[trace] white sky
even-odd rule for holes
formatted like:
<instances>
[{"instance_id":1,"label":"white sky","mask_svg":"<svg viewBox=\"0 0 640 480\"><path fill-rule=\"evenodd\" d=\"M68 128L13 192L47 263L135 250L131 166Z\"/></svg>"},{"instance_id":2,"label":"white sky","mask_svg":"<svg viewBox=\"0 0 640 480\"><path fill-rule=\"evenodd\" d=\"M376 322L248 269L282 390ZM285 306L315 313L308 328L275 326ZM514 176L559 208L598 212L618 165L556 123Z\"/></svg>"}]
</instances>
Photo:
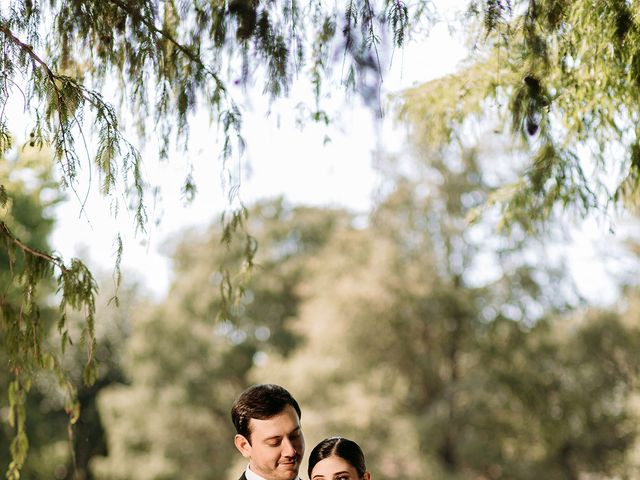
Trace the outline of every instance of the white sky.
<instances>
[{"instance_id":1,"label":"white sky","mask_svg":"<svg viewBox=\"0 0 640 480\"><path fill-rule=\"evenodd\" d=\"M252 109L243 112L243 130L247 142L241 195L246 204L261 198L283 195L292 203L346 207L359 212L367 212L379 181L372 165L373 153L378 145L394 148L401 138L388 117L376 125L369 110L355 104L343 108L339 120L328 129L309 123L302 131L296 128L292 112L297 100L283 100L274 105L270 116L265 116L267 106L261 96L253 96ZM145 163L145 174L151 182L161 187L162 203L154 207L148 197L150 218L148 234L134 235L133 220L123 211L117 220L110 214L108 201L100 197L95 179L85 209L89 220L80 216L80 202L72 196L58 210L58 220L51 244L66 260L78 255L92 266L110 272L115 261L113 240L119 231L125 244L122 267L126 274L139 280L145 289L158 297L166 291L171 281L171 262L162 249L168 237L177 236L182 229L192 226L206 226L218 220L226 201L221 189L221 166L218 161L215 127L209 127L208 121L196 121L191 130L192 147L190 151L198 193L193 204L185 205L179 193L188 169L182 158L161 164L150 162ZM428 41L408 44L402 52L395 52L393 64L384 75L382 96L454 71L467 52L459 38L452 37L445 23L433 26ZM616 260L603 260L603 252L610 253L611 236L602 236L603 226L591 221L591 225L577 233L571 268L579 288L588 298L608 302L616 298L608 270L616 269ZM436 2L451 20L456 7L467 2L457 0ZM323 146L325 134L330 134L331 142Z\"/></svg>"},{"instance_id":2,"label":"white sky","mask_svg":"<svg viewBox=\"0 0 640 480\"><path fill-rule=\"evenodd\" d=\"M264 115L269 106L260 95L252 95L250 110L243 111L243 132L248 146L243 161L243 178L240 193L245 204L258 199L284 195L290 202L325 206L344 207L360 212L368 211L378 180L372 165L373 152L379 144L390 145L400 137L392 131L391 118L386 118L377 126L372 112L354 101L341 111L336 123L328 127L308 122L303 130L296 127L293 112L298 99L284 99L273 105L269 116ZM131 227L134 220L123 213L118 221L109 215L108 201L98 195L95 180L85 211L90 219L80 218L80 202L72 197L57 211L60 218L51 243L66 258L76 256L108 271L114 265L114 239L117 232L121 234L125 245L122 266L154 294L163 294L171 283L170 261L161 250L167 239L189 226L205 226L217 221L226 201L221 189L221 166L217 158L219 147L215 141L217 129L200 120L193 122L190 134L193 146L190 151L198 193L192 205L185 205L179 192L189 169L184 161L170 161L162 164L152 163L145 168L147 177L162 188L161 206L149 209L151 219L148 235L135 235ZM466 53L461 43L450 36L447 25L441 23L433 27L428 42L408 45L402 52L395 52L391 67L384 75L382 95L452 72ZM325 135L329 135L331 141L324 145ZM450 2L449 8L464 1Z\"/></svg>"}]
</instances>

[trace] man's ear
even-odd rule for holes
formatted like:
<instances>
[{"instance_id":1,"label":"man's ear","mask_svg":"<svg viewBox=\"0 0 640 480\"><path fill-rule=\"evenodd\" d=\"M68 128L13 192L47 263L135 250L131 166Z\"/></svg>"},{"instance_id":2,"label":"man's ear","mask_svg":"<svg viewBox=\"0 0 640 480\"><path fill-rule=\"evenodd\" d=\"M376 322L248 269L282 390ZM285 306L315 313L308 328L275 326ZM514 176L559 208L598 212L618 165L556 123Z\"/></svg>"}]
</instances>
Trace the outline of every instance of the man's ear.
<instances>
[{"instance_id":1,"label":"man's ear","mask_svg":"<svg viewBox=\"0 0 640 480\"><path fill-rule=\"evenodd\" d=\"M367 472L369 471L365 472L363 476L363 480L371 480L371 476L369 472Z\"/></svg>"},{"instance_id":2,"label":"man's ear","mask_svg":"<svg viewBox=\"0 0 640 480\"><path fill-rule=\"evenodd\" d=\"M242 455L246 458L251 458L251 445L248 439L242 435L236 434L234 439L234 443L236 447Z\"/></svg>"}]
</instances>

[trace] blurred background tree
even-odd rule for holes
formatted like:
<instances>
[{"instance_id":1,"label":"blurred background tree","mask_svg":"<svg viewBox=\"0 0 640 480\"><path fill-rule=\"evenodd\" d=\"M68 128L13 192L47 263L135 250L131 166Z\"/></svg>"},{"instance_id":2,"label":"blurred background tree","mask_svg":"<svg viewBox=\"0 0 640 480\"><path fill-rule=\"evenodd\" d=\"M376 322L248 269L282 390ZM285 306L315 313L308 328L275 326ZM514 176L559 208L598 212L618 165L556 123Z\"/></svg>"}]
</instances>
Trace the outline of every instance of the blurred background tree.
<instances>
[{"instance_id":1,"label":"blurred background tree","mask_svg":"<svg viewBox=\"0 0 640 480\"><path fill-rule=\"evenodd\" d=\"M373 212L367 229L339 232L315 260L304 289L308 296L298 321L298 330L306 335L306 343L287 359L275 357L254 372L254 381L274 378L298 392L305 407L304 427L311 445L326 435L340 434L358 439L368 454L369 464L377 478L486 479L528 479L631 478L639 473L637 461L633 460L637 439L638 347L640 332L631 311L591 309L575 292L561 257L551 255L553 241L514 229L511 236L499 235L487 219L469 227L465 217L489 195L494 158L486 149L447 148L438 159L432 151L419 150L409 166L411 177L390 177L392 186Z\"/></svg>"},{"instance_id":2,"label":"blurred background tree","mask_svg":"<svg viewBox=\"0 0 640 480\"><path fill-rule=\"evenodd\" d=\"M175 273L170 292L164 302L138 309L132 319L134 327L127 345L126 376L129 384L110 388L99 395L100 410L105 416L109 455L94 462L97 479L171 479L179 477L195 479L222 478L234 459L236 450L231 441L234 431L230 421L230 406L237 394L248 384L250 370L271 352L286 357L298 347L301 336L293 330L291 324L301 305L299 286L306 276L306 264L326 243L334 230L345 224L348 217L343 212L300 207L290 208L281 199L255 205L250 215L252 230L261 246L256 259L257 272L246 285L240 303L229 311L231 318L217 318L221 310L221 288L226 288L222 265L243 255L242 247L229 251L221 244L218 226L206 232L194 231L180 238L172 255Z\"/></svg>"},{"instance_id":3,"label":"blurred background tree","mask_svg":"<svg viewBox=\"0 0 640 480\"><path fill-rule=\"evenodd\" d=\"M219 243L219 226L187 232L173 242L174 279L168 297L153 302L132 287L118 310L98 311L97 332L100 367L95 387L81 387L83 359L68 351L63 363L79 386L78 397L87 413L74 428L70 445L54 377L37 376L29 402L34 402L28 425L33 441L23 478L147 479L192 478L237 478L244 462L233 447L229 408L236 394L252 382L278 382L287 386L301 402L308 449L325 436L339 434L355 438L365 449L369 467L379 479L443 479L597 479L632 478L638 474L638 361L637 289L629 287L620 308L592 308L574 292L562 262L549 255L548 240L512 232L510 237L497 233L489 218L468 227L464 217L485 198L492 156L486 151L460 148L435 159L413 158L411 176L389 176L385 194L368 219L338 210L292 206L281 200L264 201L251 208L251 228L261 246L256 257L256 270L228 318L220 318L225 261L244 255L245 242L233 242L231 252Z\"/></svg>"}]
</instances>

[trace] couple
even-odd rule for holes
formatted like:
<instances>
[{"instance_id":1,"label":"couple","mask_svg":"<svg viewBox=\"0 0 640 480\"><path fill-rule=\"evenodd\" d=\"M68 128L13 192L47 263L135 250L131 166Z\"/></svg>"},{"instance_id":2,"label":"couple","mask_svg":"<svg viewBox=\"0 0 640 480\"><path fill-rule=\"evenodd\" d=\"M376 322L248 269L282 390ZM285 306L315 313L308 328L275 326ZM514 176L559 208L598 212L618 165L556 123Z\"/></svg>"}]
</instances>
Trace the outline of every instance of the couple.
<instances>
[{"instance_id":1,"label":"couple","mask_svg":"<svg viewBox=\"0 0 640 480\"><path fill-rule=\"evenodd\" d=\"M240 480L290 480L299 479L298 472L304 453L305 445L300 423L301 413L298 403L287 390L280 386L271 384L253 385L245 391L234 402L231 412L232 420L236 429L235 446L250 463ZM331 437L322 441L312 450L309 460L308 472L310 480L371 480L370 474L366 471L364 457L361 449L355 442L341 437Z\"/></svg>"}]
</instances>

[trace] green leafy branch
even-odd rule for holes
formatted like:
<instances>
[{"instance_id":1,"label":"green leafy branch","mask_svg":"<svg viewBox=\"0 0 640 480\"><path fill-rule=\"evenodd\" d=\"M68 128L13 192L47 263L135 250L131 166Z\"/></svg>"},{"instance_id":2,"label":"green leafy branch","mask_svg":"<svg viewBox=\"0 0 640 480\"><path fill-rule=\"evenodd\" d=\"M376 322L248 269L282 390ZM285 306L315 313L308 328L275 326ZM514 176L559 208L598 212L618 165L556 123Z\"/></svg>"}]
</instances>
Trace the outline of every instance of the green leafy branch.
<instances>
[{"instance_id":1,"label":"green leafy branch","mask_svg":"<svg viewBox=\"0 0 640 480\"><path fill-rule=\"evenodd\" d=\"M81 338L87 349L87 358L83 377L86 384L94 384L96 377L95 300L97 285L89 269L79 259L73 259L69 267L58 257L29 246L14 235L5 222L0 221L0 237L8 257L10 271L15 275L12 283L22 289L22 301L17 309L4 294L0 296L1 327L4 333L9 359L9 367L15 377L9 388L9 425L16 430L11 446L11 461L7 473L8 480L18 480L28 451L28 442L25 430L25 406L26 396L30 389L33 372L38 369L46 369L55 373L66 397L65 408L71 424L76 422L80 414L75 389L55 354L45 350L43 330L40 320L40 310L36 300L37 285L57 272L58 292L61 296L57 329L61 336L61 351L63 355L67 345L72 343L68 328L66 311L68 307L84 312L87 324L82 328ZM6 204L7 199L6 192L2 197L2 204Z\"/></svg>"}]
</instances>

